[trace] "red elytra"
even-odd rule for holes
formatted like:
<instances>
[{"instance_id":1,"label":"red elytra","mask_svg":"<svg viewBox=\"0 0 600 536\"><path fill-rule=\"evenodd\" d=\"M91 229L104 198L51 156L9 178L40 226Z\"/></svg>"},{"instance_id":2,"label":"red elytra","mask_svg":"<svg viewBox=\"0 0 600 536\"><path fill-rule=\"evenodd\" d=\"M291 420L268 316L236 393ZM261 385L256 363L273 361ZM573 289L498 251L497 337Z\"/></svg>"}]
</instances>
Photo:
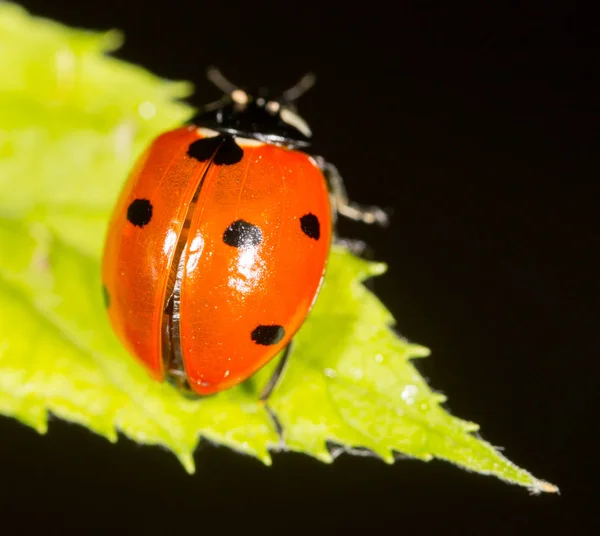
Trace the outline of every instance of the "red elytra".
<instances>
[{"instance_id":1,"label":"red elytra","mask_svg":"<svg viewBox=\"0 0 600 536\"><path fill-rule=\"evenodd\" d=\"M332 208L326 171L337 172L334 167L301 151L310 143L310 131L290 104L311 81L305 78L300 86L283 94L279 100L254 99L213 72L213 80L227 92L217 107L207 107L194 124L160 135L137 162L118 201L107 233L102 272L107 309L113 328L127 349L147 367L157 380L169 379L179 386L201 395L219 392L244 381L287 346L308 315L320 288L332 239ZM382 223L385 218L378 209L363 210L347 203L339 175L333 177L335 209L349 217Z\"/></svg>"}]
</instances>

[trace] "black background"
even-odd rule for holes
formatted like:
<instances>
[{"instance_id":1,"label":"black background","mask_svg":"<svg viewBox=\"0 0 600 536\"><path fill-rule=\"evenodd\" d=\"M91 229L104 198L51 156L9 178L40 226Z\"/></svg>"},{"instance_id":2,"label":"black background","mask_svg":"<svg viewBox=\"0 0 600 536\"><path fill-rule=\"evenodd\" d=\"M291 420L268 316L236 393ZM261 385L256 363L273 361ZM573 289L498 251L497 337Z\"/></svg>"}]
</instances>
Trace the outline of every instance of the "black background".
<instances>
[{"instance_id":1,"label":"black background","mask_svg":"<svg viewBox=\"0 0 600 536\"><path fill-rule=\"evenodd\" d=\"M275 454L273 468L208 444L197 451L197 474L189 477L171 454L157 448L141 447L122 437L115 446L79 427L54 420L45 438L10 419L0 419L0 496L3 525L14 523L11 534L66 527L87 531L106 526L118 533L215 533L260 532L439 534L585 534L597 531L597 456L593 443L597 428L598 351L588 344L597 322L593 292L598 272L593 265L598 247L595 217L598 195L598 74L592 16L574 3L523 7L433 8L420 1L388 8L376 3L311 4L296 2L260 3L108 0L96 2L30 0L20 2L35 13L73 25L96 29L121 28L127 41L117 55L171 79L190 79L197 85L196 106L220 96L204 79L205 68L213 63L241 86L285 89L309 69L318 73L317 86L300 101L300 109L315 133L315 152L338 164L353 200L394 208L393 224L385 231L344 222L341 233L368 240L377 259L389 262L389 270L374 286L397 318L400 333L433 349L433 355L417 365L433 386L449 396L448 408L457 415L481 423L483 438L504 448L508 458L561 487L562 496L532 497L524 490L438 462L401 461L390 467L377 460L344 456L328 467L302 455Z\"/></svg>"}]
</instances>

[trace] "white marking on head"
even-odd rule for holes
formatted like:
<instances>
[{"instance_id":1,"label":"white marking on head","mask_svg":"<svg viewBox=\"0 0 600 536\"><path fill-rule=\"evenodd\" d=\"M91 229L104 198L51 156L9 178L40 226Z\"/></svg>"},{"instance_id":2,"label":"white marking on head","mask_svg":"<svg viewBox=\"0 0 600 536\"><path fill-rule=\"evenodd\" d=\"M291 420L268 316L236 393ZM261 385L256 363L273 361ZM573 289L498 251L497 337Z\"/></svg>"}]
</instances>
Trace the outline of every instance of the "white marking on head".
<instances>
[{"instance_id":1,"label":"white marking on head","mask_svg":"<svg viewBox=\"0 0 600 536\"><path fill-rule=\"evenodd\" d=\"M236 136L235 139L237 144L242 147L256 147L264 145L264 142L259 140L241 137ZM196 130L199 136L203 138L209 138L216 137L222 134L214 130L202 127L198 127Z\"/></svg>"},{"instance_id":2,"label":"white marking on head","mask_svg":"<svg viewBox=\"0 0 600 536\"><path fill-rule=\"evenodd\" d=\"M214 137L219 135L219 132L218 132L214 130L202 127L198 127L197 130L198 135L202 136L204 138L209 138Z\"/></svg>"},{"instance_id":3,"label":"white marking on head","mask_svg":"<svg viewBox=\"0 0 600 536\"><path fill-rule=\"evenodd\" d=\"M281 105L279 102L275 101L269 101L266 105L265 107L268 112L272 114L276 114L280 111Z\"/></svg>"},{"instance_id":4,"label":"white marking on head","mask_svg":"<svg viewBox=\"0 0 600 536\"><path fill-rule=\"evenodd\" d=\"M311 130L306 122L297 114L293 112L288 108L281 108L280 116L283 122L291 126L296 129L308 138L312 136Z\"/></svg>"},{"instance_id":5,"label":"white marking on head","mask_svg":"<svg viewBox=\"0 0 600 536\"><path fill-rule=\"evenodd\" d=\"M241 147L258 147L263 145L266 144L262 141L254 139L240 137L236 137L235 139L237 144Z\"/></svg>"},{"instance_id":6,"label":"white marking on head","mask_svg":"<svg viewBox=\"0 0 600 536\"><path fill-rule=\"evenodd\" d=\"M233 102L239 105L244 106L248 104L249 100L248 94L243 90L241 89L235 89L231 94L231 98Z\"/></svg>"}]
</instances>

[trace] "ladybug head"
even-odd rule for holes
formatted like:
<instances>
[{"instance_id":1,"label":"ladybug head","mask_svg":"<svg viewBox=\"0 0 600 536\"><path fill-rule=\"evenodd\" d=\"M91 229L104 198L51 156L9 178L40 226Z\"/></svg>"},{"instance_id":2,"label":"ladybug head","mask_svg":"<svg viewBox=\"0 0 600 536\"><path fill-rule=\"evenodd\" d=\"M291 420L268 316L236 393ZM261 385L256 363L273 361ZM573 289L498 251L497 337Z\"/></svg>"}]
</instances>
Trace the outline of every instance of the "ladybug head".
<instances>
[{"instance_id":1,"label":"ladybug head","mask_svg":"<svg viewBox=\"0 0 600 536\"><path fill-rule=\"evenodd\" d=\"M271 143L275 143L295 148L305 147L309 145L312 134L307 124L298 114L294 103L304 93L314 85L315 77L312 73L308 73L293 87L285 91L278 98L271 98L263 91L255 97L230 82L215 68L210 68L207 73L209 80L225 93L220 100L204 107L194 119L195 124L218 131Z\"/></svg>"}]
</instances>

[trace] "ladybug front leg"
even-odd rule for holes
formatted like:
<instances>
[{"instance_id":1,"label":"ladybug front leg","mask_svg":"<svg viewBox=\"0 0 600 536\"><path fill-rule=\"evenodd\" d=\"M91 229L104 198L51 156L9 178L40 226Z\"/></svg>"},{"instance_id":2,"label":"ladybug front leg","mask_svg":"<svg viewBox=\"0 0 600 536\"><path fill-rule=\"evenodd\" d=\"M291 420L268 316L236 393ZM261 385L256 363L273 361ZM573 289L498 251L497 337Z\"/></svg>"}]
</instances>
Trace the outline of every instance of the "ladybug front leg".
<instances>
[{"instance_id":1,"label":"ladybug front leg","mask_svg":"<svg viewBox=\"0 0 600 536\"><path fill-rule=\"evenodd\" d=\"M344 184L343 180L336 166L327 161L323 157L317 156L312 156L323 173L327 181L331 196L334 217L339 214L353 220L363 222L369 224L377 224L385 227L389 222L389 216L384 210L376 206L363 206L355 203L349 200Z\"/></svg>"}]
</instances>

